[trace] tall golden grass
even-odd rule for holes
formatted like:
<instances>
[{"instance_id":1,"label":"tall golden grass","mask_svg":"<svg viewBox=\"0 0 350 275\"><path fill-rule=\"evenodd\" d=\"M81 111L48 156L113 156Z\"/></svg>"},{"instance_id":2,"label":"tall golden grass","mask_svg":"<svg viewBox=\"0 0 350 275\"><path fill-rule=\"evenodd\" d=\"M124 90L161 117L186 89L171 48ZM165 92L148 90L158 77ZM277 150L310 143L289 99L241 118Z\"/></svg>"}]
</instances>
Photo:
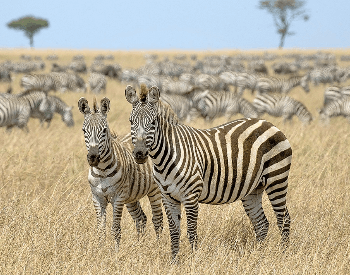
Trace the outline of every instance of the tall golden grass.
<instances>
[{"instance_id":1,"label":"tall golden grass","mask_svg":"<svg viewBox=\"0 0 350 275\"><path fill-rule=\"evenodd\" d=\"M83 95L92 103L93 94L66 93L58 95L73 108L75 127L68 129L57 115L49 128L42 128L37 120L29 120L29 134L15 128L10 134L0 127L0 274L304 274L350 274L350 179L349 174L350 152L350 126L344 118L335 118L326 126L319 123L317 111L322 105L324 87L312 87L308 95L298 88L292 91L291 95L304 103L314 116L314 121L308 126L304 126L294 117L292 124L283 124L281 118L263 117L273 123L285 133L293 148L293 158L288 191L288 205L292 220L290 246L284 253L279 246L280 238L271 206L265 196L263 202L265 211L271 225L267 240L261 245L256 243L252 227L240 202L219 206L201 205L198 220L199 249L192 255L186 235L186 224L183 218L179 263L174 265L170 264L170 240L167 220L160 239L156 240L151 219L151 212L148 201L143 199L141 203L148 217L147 231L139 240L130 214L125 211L122 220L122 238L119 254L115 253L113 240L108 230L105 247L99 249L96 227L96 220L87 179L88 165L86 159L86 150L81 129L83 118L77 107L78 100ZM0 63L6 59L17 60L22 53L45 57L52 52L58 54L61 62L69 62L74 54L84 54L89 65L95 55L102 53L112 53L123 68L135 68L144 64L143 52L125 52L30 50L0 50ZM108 117L110 128L121 135L130 131L128 119L131 107L124 98L125 85L113 80L108 80L106 96L111 100L111 109ZM190 124L200 128L206 128L223 123L224 119L217 119L211 126L199 119ZM20 91L19 83L21 75L17 75L13 87L16 94ZM107 227L111 226L111 206L108 207ZM349 50L337 50L335 55L350 54ZM289 52L311 53L314 51L290 50ZM164 52L158 54L172 56L175 52ZM232 54L239 51L210 52ZM50 70L51 62L47 62L46 72ZM199 52L198 57L204 56L207 52ZM1 84L0 89L5 90L6 85ZM281 51L272 51L280 55Z\"/></svg>"}]
</instances>

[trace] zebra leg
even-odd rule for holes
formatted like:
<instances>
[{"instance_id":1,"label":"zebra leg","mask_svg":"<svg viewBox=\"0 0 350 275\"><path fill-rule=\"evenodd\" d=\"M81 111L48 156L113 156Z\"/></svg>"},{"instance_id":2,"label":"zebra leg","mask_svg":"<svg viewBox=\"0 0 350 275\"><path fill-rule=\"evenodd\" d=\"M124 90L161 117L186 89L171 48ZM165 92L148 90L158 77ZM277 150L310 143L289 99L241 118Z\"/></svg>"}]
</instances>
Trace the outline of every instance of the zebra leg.
<instances>
[{"instance_id":1,"label":"zebra leg","mask_svg":"<svg viewBox=\"0 0 350 275\"><path fill-rule=\"evenodd\" d=\"M286 201L288 176L288 171L281 176L286 176L277 180L269 184L270 185L266 188L266 192L271 203L277 219L277 224L279 229L282 236L282 242L287 245L289 241L290 223L291 222L289 213L286 205ZM284 175L287 174L287 176Z\"/></svg>"},{"instance_id":2,"label":"zebra leg","mask_svg":"<svg viewBox=\"0 0 350 275\"><path fill-rule=\"evenodd\" d=\"M105 231L106 223L106 211L107 201L104 197L100 197L93 194L93 196L92 198L96 214L97 218L97 228L99 236L99 241L100 247L104 244L106 235L106 229Z\"/></svg>"},{"instance_id":3,"label":"zebra leg","mask_svg":"<svg viewBox=\"0 0 350 275\"><path fill-rule=\"evenodd\" d=\"M261 242L266 238L269 227L269 223L265 215L264 211L262 207L262 190L259 190L252 193L245 197L242 201L245 210L253 225L255 232L257 242Z\"/></svg>"},{"instance_id":4,"label":"zebra leg","mask_svg":"<svg viewBox=\"0 0 350 275\"><path fill-rule=\"evenodd\" d=\"M198 238L197 231L198 211L198 197L193 195L194 196L188 197L187 196L186 201L184 201L184 206L186 214L187 224L187 236L191 245L192 251L192 252L196 250L197 250L197 244Z\"/></svg>"},{"instance_id":5,"label":"zebra leg","mask_svg":"<svg viewBox=\"0 0 350 275\"><path fill-rule=\"evenodd\" d=\"M152 210L152 222L153 222L157 238L159 240L159 236L163 229L163 216L161 198L161 194L157 186L148 194L148 196Z\"/></svg>"},{"instance_id":6,"label":"zebra leg","mask_svg":"<svg viewBox=\"0 0 350 275\"><path fill-rule=\"evenodd\" d=\"M115 242L115 249L117 253L119 249L119 247L121 236L121 224L120 226L121 221L124 204L115 200L113 202L112 200L113 212L113 220L111 230L113 238L114 236Z\"/></svg>"},{"instance_id":7,"label":"zebra leg","mask_svg":"<svg viewBox=\"0 0 350 275\"><path fill-rule=\"evenodd\" d=\"M137 201L135 202L126 204L127 209L134 221L136 225L136 229L139 236L140 233L144 233L146 224L147 222L147 218L140 205L139 201Z\"/></svg>"},{"instance_id":8,"label":"zebra leg","mask_svg":"<svg viewBox=\"0 0 350 275\"><path fill-rule=\"evenodd\" d=\"M180 229L181 213L181 204L177 202L172 202L166 198L167 197L162 196L164 206L168 220L170 233L171 243L172 261L175 262L176 260L176 255L178 254L179 250L179 242L181 233Z\"/></svg>"}]
</instances>

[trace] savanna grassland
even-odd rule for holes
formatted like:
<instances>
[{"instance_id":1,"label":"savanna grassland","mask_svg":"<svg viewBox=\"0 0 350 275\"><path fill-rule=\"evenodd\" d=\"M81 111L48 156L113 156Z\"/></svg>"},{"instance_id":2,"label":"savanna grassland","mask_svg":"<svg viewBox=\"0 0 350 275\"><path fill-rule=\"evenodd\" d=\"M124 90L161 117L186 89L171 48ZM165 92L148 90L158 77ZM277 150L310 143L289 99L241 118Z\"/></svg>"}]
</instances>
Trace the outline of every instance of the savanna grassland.
<instances>
[{"instance_id":1,"label":"savanna grassland","mask_svg":"<svg viewBox=\"0 0 350 275\"><path fill-rule=\"evenodd\" d=\"M283 124L282 118L264 117L283 131L292 145L293 159L289 181L288 206L292 221L289 247L284 253L279 246L280 238L272 208L265 195L263 205L271 226L267 240L261 245L256 244L253 229L240 202L221 206L200 205L198 226L199 249L192 255L186 235L186 219L182 219L182 230L179 263L174 265L170 264L170 241L167 219L161 237L158 241L153 230L150 206L145 198L141 202L148 218L146 233L139 240L131 216L124 210L122 221L122 239L119 253L115 255L113 239L108 228L105 247L99 249L96 225L96 220L87 179L88 166L82 130L83 116L77 108L78 99L83 96L91 103L94 96L90 93L82 94L70 92L57 95L73 107L74 128L67 128L58 115L54 117L50 128L41 128L38 120L31 119L28 125L30 133L15 129L8 133L0 127L0 274L213 274L350 274L350 124L343 118L332 118L329 125L322 125L319 121L317 109L322 107L324 86L315 87L311 85L310 94L305 94L301 88L295 88L290 95L304 103L315 119L310 125L304 126L294 117L292 124ZM0 62L7 60L18 61L21 54L39 55L46 63L46 71L51 70L51 61L45 60L48 54L56 53L59 57L58 63L69 63L74 55L83 53L88 67L97 54L112 54L122 68L137 68L144 64L144 52L123 52L44 50L0 50ZM125 83L108 79L106 96L111 100L111 109L108 115L110 128L120 135L130 132L129 116L131 109L124 96ZM223 123L225 119L218 119L209 125L201 118L190 123L198 128L206 128ZM239 51L224 51L220 52L198 52L198 59L207 54L234 54ZM15 77L13 87L14 93L19 93L21 73ZM272 52L280 55L289 52L311 53L315 51L285 50ZM111 205L107 209L107 228L111 226ZM337 58L342 54L350 54L350 50L335 50ZM161 57L166 55L171 58L176 52L156 52ZM4 92L7 86L0 83L0 91ZM349 66L344 62L337 62L341 66ZM247 99L252 100L252 96L246 92ZM104 95L97 95L97 101L101 99ZM88 74L82 76L87 81ZM254 55L262 52L252 51Z\"/></svg>"}]
</instances>

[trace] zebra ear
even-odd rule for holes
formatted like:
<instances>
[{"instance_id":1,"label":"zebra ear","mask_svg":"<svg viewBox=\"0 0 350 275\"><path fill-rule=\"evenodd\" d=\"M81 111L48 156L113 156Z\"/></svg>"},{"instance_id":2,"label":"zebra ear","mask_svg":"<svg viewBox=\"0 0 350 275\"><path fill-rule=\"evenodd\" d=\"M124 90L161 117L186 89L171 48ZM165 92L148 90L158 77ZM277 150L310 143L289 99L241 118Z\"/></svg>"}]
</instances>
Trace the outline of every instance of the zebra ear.
<instances>
[{"instance_id":1,"label":"zebra ear","mask_svg":"<svg viewBox=\"0 0 350 275\"><path fill-rule=\"evenodd\" d=\"M79 99L78 103L78 107L81 113L86 114L91 113L90 110L88 103L88 101L83 97Z\"/></svg>"},{"instance_id":2,"label":"zebra ear","mask_svg":"<svg viewBox=\"0 0 350 275\"><path fill-rule=\"evenodd\" d=\"M101 101L101 105L100 109L102 114L106 116L108 112L110 109L110 100L108 98L104 97Z\"/></svg>"},{"instance_id":3,"label":"zebra ear","mask_svg":"<svg viewBox=\"0 0 350 275\"><path fill-rule=\"evenodd\" d=\"M147 96L148 102L153 103L157 103L159 99L160 95L160 91L158 87L154 86L152 86L149 91L148 94L148 98Z\"/></svg>"},{"instance_id":4,"label":"zebra ear","mask_svg":"<svg viewBox=\"0 0 350 275\"><path fill-rule=\"evenodd\" d=\"M128 85L125 90L125 96L127 100L130 104L135 104L139 100L135 89L132 86Z\"/></svg>"}]
</instances>

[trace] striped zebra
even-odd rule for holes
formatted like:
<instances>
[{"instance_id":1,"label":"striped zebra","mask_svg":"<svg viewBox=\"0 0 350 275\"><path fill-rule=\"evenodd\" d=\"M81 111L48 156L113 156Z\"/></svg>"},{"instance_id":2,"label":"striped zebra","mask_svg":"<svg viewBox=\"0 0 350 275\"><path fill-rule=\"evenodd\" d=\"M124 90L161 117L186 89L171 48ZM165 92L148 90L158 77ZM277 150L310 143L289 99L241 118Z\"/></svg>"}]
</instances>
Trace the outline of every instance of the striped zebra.
<instances>
[{"instance_id":1,"label":"striped zebra","mask_svg":"<svg viewBox=\"0 0 350 275\"><path fill-rule=\"evenodd\" d=\"M310 123L312 120L312 115L302 103L290 97L285 95L264 93L262 94L258 94L253 101L253 105L259 114L260 116L265 113L266 113L272 116L279 117L283 117L285 123L288 119L290 121L295 114L303 123Z\"/></svg>"},{"instance_id":2,"label":"striped zebra","mask_svg":"<svg viewBox=\"0 0 350 275\"><path fill-rule=\"evenodd\" d=\"M96 94L101 93L101 92L106 93L106 89L107 81L105 76L99 73L91 73L89 77L89 85L92 92Z\"/></svg>"},{"instance_id":3,"label":"striped zebra","mask_svg":"<svg viewBox=\"0 0 350 275\"><path fill-rule=\"evenodd\" d=\"M126 99L132 106L132 111L130 116L132 141L134 145L133 155L137 163L144 163L150 155L153 162L153 175L161 191L169 224L173 261L179 251L181 204L184 205L187 221L187 235L193 250L197 245L197 223L199 203L214 204L230 203L239 200L243 202L244 208L254 227L257 240L262 241L267 235L269 224L262 208L262 195L265 190L274 210L284 243L288 245L290 225L290 218L286 204L287 187L292 155L292 150L288 140L282 132L270 123L264 120L247 118L237 120L206 130L201 130L185 125L179 124L176 116L173 111L159 101L160 93L158 87L152 87L146 95L142 94L140 100L134 88L127 86L125 92Z\"/></svg>"},{"instance_id":4,"label":"striped zebra","mask_svg":"<svg viewBox=\"0 0 350 275\"><path fill-rule=\"evenodd\" d=\"M310 81L316 86L318 86L320 83L325 84L329 83L330 84L334 84L332 83L337 82L339 83L340 81L337 76L337 70L338 70L336 66L330 66L328 67L315 69L308 73L310 78Z\"/></svg>"},{"instance_id":5,"label":"striped zebra","mask_svg":"<svg viewBox=\"0 0 350 275\"><path fill-rule=\"evenodd\" d=\"M328 104L323 107L319 112L320 118L321 121L328 124L331 117L340 116L346 117L348 121L350 124L350 100L349 96L344 98L336 99L332 101L328 102Z\"/></svg>"},{"instance_id":6,"label":"striped zebra","mask_svg":"<svg viewBox=\"0 0 350 275\"><path fill-rule=\"evenodd\" d=\"M51 90L55 91L60 87L60 83L49 74L27 74L22 77L21 80L20 84L23 89L24 92L30 91L41 90L45 92L51 91Z\"/></svg>"},{"instance_id":7,"label":"striped zebra","mask_svg":"<svg viewBox=\"0 0 350 275\"><path fill-rule=\"evenodd\" d=\"M18 95L8 94L0 96L0 127L7 127L7 130L11 130L15 126L28 132L29 132L27 125L29 118L32 117L42 116L47 114L48 107L47 96L45 92L39 91L29 91Z\"/></svg>"},{"instance_id":8,"label":"striped zebra","mask_svg":"<svg viewBox=\"0 0 350 275\"><path fill-rule=\"evenodd\" d=\"M268 93L266 92L275 93L280 93L285 94L290 92L290 90L299 85L304 89L304 91L308 93L310 91L308 83L309 78L309 74L304 76L294 76L288 79L280 78L269 76L263 77L259 77L257 81L256 86L255 88L258 93Z\"/></svg>"},{"instance_id":9,"label":"striped zebra","mask_svg":"<svg viewBox=\"0 0 350 275\"><path fill-rule=\"evenodd\" d=\"M61 117L63 122L69 127L73 127L74 125L74 121L72 111L72 107L68 106L63 100L58 97L49 95L47 97L48 111L47 109L46 113L42 113L42 112L37 114L36 118L40 119L40 121L43 126L44 122L48 123L47 124L47 127L49 127L52 119L55 113L57 113L62 116Z\"/></svg>"},{"instance_id":10,"label":"striped zebra","mask_svg":"<svg viewBox=\"0 0 350 275\"><path fill-rule=\"evenodd\" d=\"M212 122L216 118L223 116L227 116L226 117L228 121L234 115L239 113L248 118L257 118L258 114L252 104L245 99L231 92L220 91L210 91L208 90L203 92L202 96L195 102L195 106L199 112L207 121Z\"/></svg>"},{"instance_id":11,"label":"striped zebra","mask_svg":"<svg viewBox=\"0 0 350 275\"><path fill-rule=\"evenodd\" d=\"M87 160L90 166L88 175L88 179L91 189L93 202L97 217L97 222L100 240L103 241L105 237L106 215L106 208L108 203L112 203L113 211L112 234L115 239L115 246L118 251L121 235L121 229L120 225L124 204L135 222L138 234L144 231L147 219L140 205L139 200L147 195L151 205L153 216L152 221L158 238L163 228L163 215L161 205L161 194L153 179L152 174L151 161L140 166L136 164L132 156L131 150L116 138L110 131L107 120L107 114L110 108L110 102L108 98L102 98L99 109L95 98L91 111L86 98L81 98L78 102L79 110L84 116L83 128L85 143L88 151Z\"/></svg>"}]
</instances>

